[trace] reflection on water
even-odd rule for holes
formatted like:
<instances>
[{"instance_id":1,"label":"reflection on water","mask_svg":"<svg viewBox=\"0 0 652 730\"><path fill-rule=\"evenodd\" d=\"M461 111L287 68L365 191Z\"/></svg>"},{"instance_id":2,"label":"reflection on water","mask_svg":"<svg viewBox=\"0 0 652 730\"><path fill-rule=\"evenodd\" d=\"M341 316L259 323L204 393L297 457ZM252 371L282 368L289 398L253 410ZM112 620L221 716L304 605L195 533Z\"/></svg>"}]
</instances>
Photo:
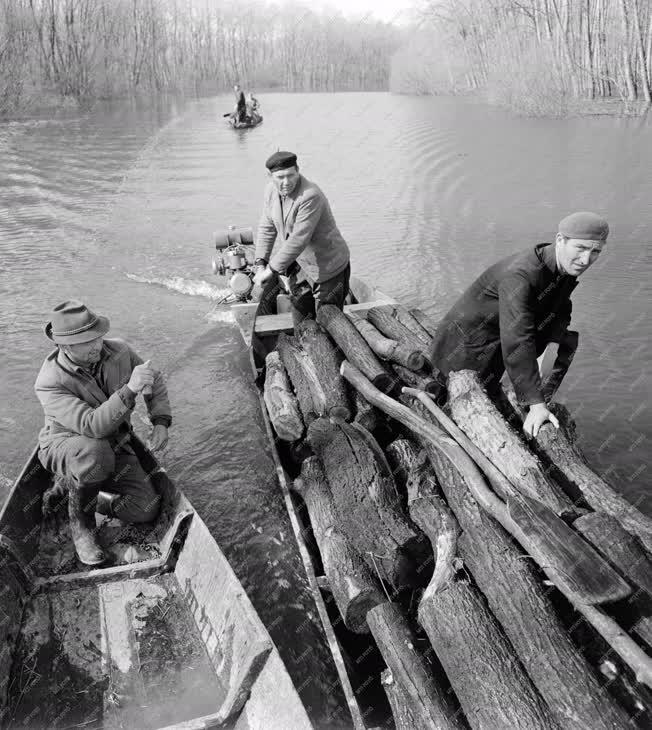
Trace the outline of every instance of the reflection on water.
<instances>
[{"instance_id":1,"label":"reflection on water","mask_svg":"<svg viewBox=\"0 0 652 730\"><path fill-rule=\"evenodd\" d=\"M50 308L58 301L75 295L112 319L112 334L127 338L167 376L174 409L174 423L166 461L226 551L297 676L318 677L326 671L324 650L304 651L317 643L315 623L304 622L308 593L275 480L244 348L227 313L214 307L227 284L210 273L212 232L229 224L256 225L266 176L264 160L276 148L296 150L302 171L324 189L352 250L354 272L405 302L439 317L479 272L496 258L553 237L557 221L573 209L593 209L607 216L613 230L609 246L574 294L574 327L580 331L580 349L561 394L577 417L588 457L626 495L652 513L649 439L652 423L649 394L652 197L650 128L645 120L602 117L565 120L522 119L463 100L399 97L386 94L266 95L264 124L253 130L235 133L220 118L225 99L208 99L175 106L108 106L74 118L0 124L0 332L2 339L0 397L0 487L15 477L33 446L42 417L31 386L49 344L41 331ZM305 684L304 693L322 702L316 680Z\"/></svg>"}]
</instances>

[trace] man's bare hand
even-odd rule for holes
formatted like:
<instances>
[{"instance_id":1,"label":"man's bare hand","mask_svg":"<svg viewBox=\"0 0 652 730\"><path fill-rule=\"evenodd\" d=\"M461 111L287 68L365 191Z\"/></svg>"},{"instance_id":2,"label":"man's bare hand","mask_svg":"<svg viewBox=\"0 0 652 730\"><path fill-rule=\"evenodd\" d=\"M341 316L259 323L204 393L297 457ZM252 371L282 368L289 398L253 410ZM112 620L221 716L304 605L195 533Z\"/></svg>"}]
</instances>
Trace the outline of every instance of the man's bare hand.
<instances>
[{"instance_id":1,"label":"man's bare hand","mask_svg":"<svg viewBox=\"0 0 652 730\"><path fill-rule=\"evenodd\" d=\"M158 424L154 426L152 434L150 438L150 444L152 451L158 451L163 449L167 446L168 440L168 428L162 424Z\"/></svg>"},{"instance_id":2,"label":"man's bare hand","mask_svg":"<svg viewBox=\"0 0 652 730\"><path fill-rule=\"evenodd\" d=\"M559 423L555 415L547 408L546 404L542 402L531 405L523 425L523 429L529 437L536 437L542 425L547 422L551 422L558 430Z\"/></svg>"}]
</instances>

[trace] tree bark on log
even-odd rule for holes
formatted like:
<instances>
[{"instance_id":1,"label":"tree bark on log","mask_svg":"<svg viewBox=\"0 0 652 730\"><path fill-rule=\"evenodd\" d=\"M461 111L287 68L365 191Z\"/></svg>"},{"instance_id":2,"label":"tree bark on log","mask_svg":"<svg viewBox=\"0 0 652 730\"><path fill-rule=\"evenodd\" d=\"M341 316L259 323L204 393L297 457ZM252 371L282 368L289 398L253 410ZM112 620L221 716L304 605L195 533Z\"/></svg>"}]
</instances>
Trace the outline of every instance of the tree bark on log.
<instances>
[{"instance_id":1,"label":"tree bark on log","mask_svg":"<svg viewBox=\"0 0 652 730\"><path fill-rule=\"evenodd\" d=\"M477 373L471 369L450 373L448 380L449 408L454 421L471 440L507 478L517 490L549 507L557 514L574 513L574 507L571 501L554 482L547 477L540 462L531 452L521 438L509 425L482 388Z\"/></svg>"},{"instance_id":2,"label":"tree bark on log","mask_svg":"<svg viewBox=\"0 0 652 730\"><path fill-rule=\"evenodd\" d=\"M397 320L420 340L426 348L426 352L430 352L433 339L430 333L413 314L412 311L407 309L404 305L397 303L394 307L393 315Z\"/></svg>"},{"instance_id":3,"label":"tree bark on log","mask_svg":"<svg viewBox=\"0 0 652 730\"><path fill-rule=\"evenodd\" d=\"M292 383L303 419L306 426L316 418L324 414L326 407L325 395L315 373L305 365L308 356L300 346L295 337L281 332L277 340L276 349Z\"/></svg>"},{"instance_id":4,"label":"tree bark on log","mask_svg":"<svg viewBox=\"0 0 652 730\"><path fill-rule=\"evenodd\" d=\"M348 399L346 384L339 371L340 365L343 357L331 341L325 331L313 319L307 318L295 329L295 335L313 367L324 394L327 411L323 414L350 420L351 416L351 409Z\"/></svg>"},{"instance_id":5,"label":"tree bark on log","mask_svg":"<svg viewBox=\"0 0 652 730\"><path fill-rule=\"evenodd\" d=\"M413 308L409 310L412 315L419 323L432 339L436 337L437 326L428 315L419 308Z\"/></svg>"},{"instance_id":6,"label":"tree bark on log","mask_svg":"<svg viewBox=\"0 0 652 730\"><path fill-rule=\"evenodd\" d=\"M382 452L368 432L343 422L334 423L325 419L318 419L309 425L308 438L312 447L323 463L335 506L339 527L373 571L377 570L382 578L398 588L405 585L411 559L417 559L423 553L423 537L414 530L400 511L400 501L392 475Z\"/></svg>"},{"instance_id":7,"label":"tree bark on log","mask_svg":"<svg viewBox=\"0 0 652 730\"><path fill-rule=\"evenodd\" d=\"M317 457L312 457L303 462L300 477L294 481L294 488L303 498L307 508L316 541L319 548L325 573L328 578L330 588L341 615L347 628L356 633L369 633L366 618L368 611L386 600L381 588L364 561L356 554L345 537L337 528L336 512L327 478L322 465Z\"/></svg>"},{"instance_id":8,"label":"tree bark on log","mask_svg":"<svg viewBox=\"0 0 652 730\"><path fill-rule=\"evenodd\" d=\"M573 526L602 552L604 557L640 590L627 601L628 611L634 614L636 621L632 630L652 648L652 561L638 539L627 532L615 518L605 513L594 512L582 516L573 522Z\"/></svg>"},{"instance_id":9,"label":"tree bark on log","mask_svg":"<svg viewBox=\"0 0 652 730\"><path fill-rule=\"evenodd\" d=\"M422 728L461 729L465 726L456 716L455 708L448 698L445 691L436 681L427 667L423 658L415 651L416 640L409 626L397 606L392 603L386 602L370 610L367 620L375 640L391 673L394 683L400 687L398 692L406 710L405 715L413 717L415 722L410 729Z\"/></svg>"},{"instance_id":10,"label":"tree bark on log","mask_svg":"<svg viewBox=\"0 0 652 730\"><path fill-rule=\"evenodd\" d=\"M366 315L368 321L385 336L400 343L408 349L421 351L428 365L430 364L428 349L424 342L392 315L395 310L394 305L383 305L367 310Z\"/></svg>"},{"instance_id":11,"label":"tree bark on log","mask_svg":"<svg viewBox=\"0 0 652 730\"><path fill-rule=\"evenodd\" d=\"M455 514L463 531L457 542L459 556L470 571L532 680L562 727L586 727L609 730L623 726L627 719L605 693L591 668L569 637L557 615L544 587L511 538L493 518L482 511L472 496L463 477L450 460L429 444L423 443L450 507ZM423 418L428 417L420 407L415 406Z\"/></svg>"},{"instance_id":12,"label":"tree bark on log","mask_svg":"<svg viewBox=\"0 0 652 730\"><path fill-rule=\"evenodd\" d=\"M293 392L290 380L277 351L271 351L266 358L266 371L263 396L272 424L279 438L286 441L295 441L301 438L304 430L304 425L297 399Z\"/></svg>"},{"instance_id":13,"label":"tree bark on log","mask_svg":"<svg viewBox=\"0 0 652 730\"><path fill-rule=\"evenodd\" d=\"M407 507L408 494L407 489L408 479L419 455L419 451L411 441L405 438L397 438L388 445L385 449L388 462L392 471L403 507Z\"/></svg>"},{"instance_id":14,"label":"tree bark on log","mask_svg":"<svg viewBox=\"0 0 652 730\"><path fill-rule=\"evenodd\" d=\"M329 304L320 306L317 315L317 322L326 329L350 362L363 373L375 386L384 392L389 392L395 387L396 379L385 367L373 352L355 326L344 313L335 306Z\"/></svg>"},{"instance_id":15,"label":"tree bark on log","mask_svg":"<svg viewBox=\"0 0 652 730\"><path fill-rule=\"evenodd\" d=\"M342 365L342 374L355 387L359 389L367 400L411 430L429 445L428 454L433 449L453 463L463 476L474 503L479 504L485 512L496 520L514 537L519 541L531 556L533 547L510 518L504 504L487 488L474 464L462 449L449 437L431 423L377 390L357 371L345 361ZM575 717L578 708L592 716L605 717L605 722L596 724L597 728L618 728L620 720L608 724L618 711L607 702L603 695L595 696L592 689L595 679L579 656L578 672L573 670L572 649L563 650L562 642L550 656L551 667L558 666L561 679L554 682L554 687L568 691L571 698L566 702L561 696L554 710L560 717ZM574 596L561 585L556 583L564 595L633 670L639 680L652 687L652 662L630 638L623 633L615 622L596 608L577 602ZM472 526L482 513L476 509L469 518L468 525ZM579 684L588 687L586 695L568 677L579 678ZM537 620L529 620L524 628L537 625ZM512 585L508 584L509 594L513 599L514 593ZM476 541L478 549L482 549L483 542L481 538ZM549 577L554 580L554 575L543 566ZM486 558L490 563L495 559L493 555ZM454 495L445 494L453 502ZM472 529L462 524L463 529Z\"/></svg>"},{"instance_id":16,"label":"tree bark on log","mask_svg":"<svg viewBox=\"0 0 652 730\"><path fill-rule=\"evenodd\" d=\"M395 364L392 367L402 382L407 386L419 389L437 396L440 394L441 387L439 383L434 379L412 371L399 365Z\"/></svg>"},{"instance_id":17,"label":"tree bark on log","mask_svg":"<svg viewBox=\"0 0 652 730\"><path fill-rule=\"evenodd\" d=\"M371 433L379 426L380 421L384 419L384 415L382 414L373 406L356 390L352 388L352 398L354 405L354 421L363 427Z\"/></svg>"},{"instance_id":18,"label":"tree bark on log","mask_svg":"<svg viewBox=\"0 0 652 730\"><path fill-rule=\"evenodd\" d=\"M406 692L394 679L391 670L385 669L381 674L381 683L388 699L394 720L396 730L414 730L419 727L417 720L411 709L411 704Z\"/></svg>"},{"instance_id":19,"label":"tree bark on log","mask_svg":"<svg viewBox=\"0 0 652 730\"><path fill-rule=\"evenodd\" d=\"M495 728L550 729L559 727L544 704L515 654L508 640L477 589L466 580L457 580L439 592L422 601L419 607L419 621L424 628L460 702L470 727L486 730Z\"/></svg>"},{"instance_id":20,"label":"tree bark on log","mask_svg":"<svg viewBox=\"0 0 652 730\"><path fill-rule=\"evenodd\" d=\"M425 358L421 350L409 348L395 340L387 338L365 319L354 314L349 314L348 316L374 353L385 360L396 363L412 370L421 370L425 364Z\"/></svg>"},{"instance_id":21,"label":"tree bark on log","mask_svg":"<svg viewBox=\"0 0 652 730\"><path fill-rule=\"evenodd\" d=\"M559 420L560 428L556 429L552 424L544 424L532 442L533 449L558 482L574 497L578 492L595 511L609 514L619 521L627 531L640 539L648 553L652 556L652 520L614 490L615 489L591 469L577 443L575 424L567 409L562 405L554 403L549 406ZM513 389L506 389L506 396L519 417L523 418L525 413L515 400Z\"/></svg>"}]
</instances>

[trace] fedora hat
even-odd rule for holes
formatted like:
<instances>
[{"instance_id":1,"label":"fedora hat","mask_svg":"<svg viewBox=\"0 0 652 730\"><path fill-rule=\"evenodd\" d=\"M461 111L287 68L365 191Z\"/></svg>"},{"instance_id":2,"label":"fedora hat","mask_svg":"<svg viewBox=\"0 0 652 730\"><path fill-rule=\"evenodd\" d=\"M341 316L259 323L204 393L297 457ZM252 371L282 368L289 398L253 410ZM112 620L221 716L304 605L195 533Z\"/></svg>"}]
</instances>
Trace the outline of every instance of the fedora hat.
<instances>
[{"instance_id":1,"label":"fedora hat","mask_svg":"<svg viewBox=\"0 0 652 730\"><path fill-rule=\"evenodd\" d=\"M76 344L85 343L104 335L109 331L110 323L108 318L96 315L81 302L77 300L68 300L56 306L52 311L51 320L45 327L45 332L48 338L59 344Z\"/></svg>"}]
</instances>

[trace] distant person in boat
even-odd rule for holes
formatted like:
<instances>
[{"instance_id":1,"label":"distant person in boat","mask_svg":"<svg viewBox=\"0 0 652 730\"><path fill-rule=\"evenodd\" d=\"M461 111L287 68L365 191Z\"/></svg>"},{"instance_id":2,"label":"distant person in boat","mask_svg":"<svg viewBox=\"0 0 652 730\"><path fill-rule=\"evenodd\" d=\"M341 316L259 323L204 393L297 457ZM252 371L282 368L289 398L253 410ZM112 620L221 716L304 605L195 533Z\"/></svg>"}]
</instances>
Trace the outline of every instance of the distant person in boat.
<instances>
[{"instance_id":1,"label":"distant person in boat","mask_svg":"<svg viewBox=\"0 0 652 730\"><path fill-rule=\"evenodd\" d=\"M259 107L259 103L257 99L253 95L253 93L249 92L246 98L246 114L249 120L253 119L254 115L257 115Z\"/></svg>"},{"instance_id":2,"label":"distant person in boat","mask_svg":"<svg viewBox=\"0 0 652 730\"><path fill-rule=\"evenodd\" d=\"M577 280L597 259L606 244L609 228L607 221L591 212L575 212L560 222L554 244L545 243L502 259L483 272L461 296L445 317L437 331L431 354L443 388L449 372L470 369L477 371L489 394L497 391L501 377L507 372L520 403L528 407L523 430L530 436L536 436L541 426L550 420L556 428L559 424L546 405L561 382L573 358L578 342L578 333L568 329L571 318L571 293L577 285ZM559 343L558 352L550 377L542 384L537 359L549 343Z\"/></svg>"},{"instance_id":3,"label":"distant person in boat","mask_svg":"<svg viewBox=\"0 0 652 730\"><path fill-rule=\"evenodd\" d=\"M93 565L103 562L105 556L95 537L95 511L131 523L148 522L156 518L159 510L159 499L130 444L131 425L130 419L138 393L143 393L153 428L151 444L153 450L161 449L167 445L171 413L166 387L161 375L139 357L129 344L119 338L105 339L110 320L94 313L80 301L68 300L55 307L45 328L46 335L56 346L43 363L35 384L35 391L45 413L45 423L39 435L39 458L44 467L55 475L55 492L68 495L68 510L72 535L78 556L82 563Z\"/></svg>"},{"instance_id":4,"label":"distant person in boat","mask_svg":"<svg viewBox=\"0 0 652 730\"><path fill-rule=\"evenodd\" d=\"M238 84L235 84L233 88L236 100L235 109L234 111L235 115L236 121L241 122L246 121L246 102L244 93Z\"/></svg>"},{"instance_id":5,"label":"distant person in boat","mask_svg":"<svg viewBox=\"0 0 652 730\"><path fill-rule=\"evenodd\" d=\"M300 174L295 153L280 151L270 156L266 162L270 179L264 193L263 212L257 229L255 254L257 269L254 279L256 285L265 287L258 313L265 313L267 304L278 289L278 274L288 275L291 302L299 317L315 317L317 308L323 304L333 304L342 309L349 290L350 266L349 249L337 226L327 198L318 186Z\"/></svg>"}]
</instances>

